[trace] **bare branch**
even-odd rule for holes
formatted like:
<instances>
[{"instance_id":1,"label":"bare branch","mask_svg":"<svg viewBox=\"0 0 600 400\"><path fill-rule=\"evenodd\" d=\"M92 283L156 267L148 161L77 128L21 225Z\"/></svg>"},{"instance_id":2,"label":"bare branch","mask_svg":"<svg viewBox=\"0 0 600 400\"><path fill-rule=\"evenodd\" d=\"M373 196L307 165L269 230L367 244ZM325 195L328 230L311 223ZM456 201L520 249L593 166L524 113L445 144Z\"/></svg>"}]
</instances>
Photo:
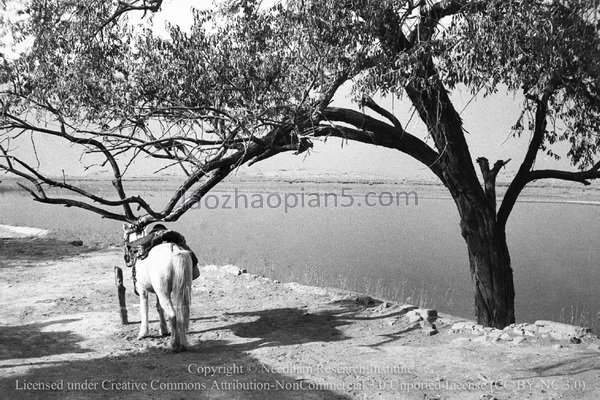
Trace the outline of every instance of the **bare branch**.
<instances>
[{"instance_id":1,"label":"bare branch","mask_svg":"<svg viewBox=\"0 0 600 400\"><path fill-rule=\"evenodd\" d=\"M505 161L501 160L496 161L492 169L490 169L488 159L484 157L481 157L476 160L479 165L481 170L484 183L484 190L488 200L488 205L493 213L497 212L496 211L496 178L501 168L505 166L511 159Z\"/></svg>"},{"instance_id":2,"label":"bare branch","mask_svg":"<svg viewBox=\"0 0 600 400\"><path fill-rule=\"evenodd\" d=\"M403 130L357 111L347 109L330 107L324 110L323 115L324 121L327 125L322 124L312 130L314 137L331 135L357 141L395 149L405 153L423 163L437 176L444 182L440 167L438 163L439 154L420 139ZM353 125L356 129L349 128L336 125L335 122L341 122Z\"/></svg>"},{"instance_id":3,"label":"bare branch","mask_svg":"<svg viewBox=\"0 0 600 400\"><path fill-rule=\"evenodd\" d=\"M403 130L402 124L400 122L393 114L377 104L371 97L364 96L361 101L361 105L370 109L384 117L390 121L398 130Z\"/></svg>"},{"instance_id":4,"label":"bare branch","mask_svg":"<svg viewBox=\"0 0 600 400\"><path fill-rule=\"evenodd\" d=\"M537 153L543 142L547 123L548 104L549 100L556 88L556 81L551 81L544 92L541 99L536 100L535 124L533 135L528 148L527 152L523 161L505 194L501 205L498 211L498 223L501 228L504 229L509 216L514 206L519 195L529 181L529 175L535 161Z\"/></svg>"},{"instance_id":5,"label":"bare branch","mask_svg":"<svg viewBox=\"0 0 600 400\"><path fill-rule=\"evenodd\" d=\"M88 210L100 215L104 218L106 218L126 222L130 222L130 219L126 216L121 214L117 214L95 206L77 200L62 198L52 198L44 196L37 196L34 192L30 191L34 198L34 200L42 203L63 205L66 207L75 207Z\"/></svg>"},{"instance_id":6,"label":"bare branch","mask_svg":"<svg viewBox=\"0 0 600 400\"><path fill-rule=\"evenodd\" d=\"M78 187L68 184L64 178L62 182L50 178L41 174L22 160L14 156L10 156L4 148L0 145L0 151L4 154L3 157L7 162L7 166L0 165L0 168L6 171L22 177L33 183L37 188L39 195L39 199L48 199L40 183L48 184L48 186L55 187L71 191L103 205L110 206L123 206L123 204L136 204L150 214L154 216L159 216L140 196L134 196L119 200L109 200L88 192ZM13 163L19 164L25 171L18 170ZM112 215L116 215L115 213L106 212ZM126 216L121 217L126 219ZM82 202L77 204L83 204Z\"/></svg>"},{"instance_id":7,"label":"bare branch","mask_svg":"<svg viewBox=\"0 0 600 400\"><path fill-rule=\"evenodd\" d=\"M129 220L125 215L117 214L95 206L77 200L62 198L51 198L47 196L40 183L33 177L21 171L12 169L4 165L0 165L0 169L4 170L13 174L29 180L35 186L36 190L35 191L20 183L16 184L29 193L35 201L48 204L61 204L67 207L74 207L86 209L102 216L102 217L121 221L125 222L129 222Z\"/></svg>"},{"instance_id":8,"label":"bare branch","mask_svg":"<svg viewBox=\"0 0 600 400\"><path fill-rule=\"evenodd\" d=\"M20 125L20 128L42 133L63 138L74 144L87 145L95 147L104 155L112 170L114 178L112 182L120 199L123 200L127 198L122 183L122 175L118 164L115 158L101 142L91 138L84 138L71 135L66 132L64 121L58 112L48 105L48 111L52 112L59 120L61 124L61 130L59 131L32 125L25 121L13 115L8 115L8 117ZM129 203L123 203L122 206L128 219L134 220L135 218Z\"/></svg>"},{"instance_id":9,"label":"bare branch","mask_svg":"<svg viewBox=\"0 0 600 400\"><path fill-rule=\"evenodd\" d=\"M102 24L96 31L96 33L100 32L103 29L110 24L117 21L121 16L129 12L134 11L144 11L144 16L147 11L153 12L157 12L160 8L163 0L141 0L142 5L135 5L141 1L139 0L135 0L130 3L123 1L119 1L119 6L115 13Z\"/></svg>"},{"instance_id":10,"label":"bare branch","mask_svg":"<svg viewBox=\"0 0 600 400\"><path fill-rule=\"evenodd\" d=\"M527 182L529 182L541 179L556 179L577 182L587 185L591 184L588 180L599 179L600 177L600 161L591 168L587 170L574 172L557 170L535 170L530 172L527 177Z\"/></svg>"},{"instance_id":11,"label":"bare branch","mask_svg":"<svg viewBox=\"0 0 600 400\"><path fill-rule=\"evenodd\" d=\"M502 168L512 160L510 158L506 160L505 161L501 160L496 161L493 168L491 172L492 172L493 176L496 177L500 170Z\"/></svg>"}]
</instances>

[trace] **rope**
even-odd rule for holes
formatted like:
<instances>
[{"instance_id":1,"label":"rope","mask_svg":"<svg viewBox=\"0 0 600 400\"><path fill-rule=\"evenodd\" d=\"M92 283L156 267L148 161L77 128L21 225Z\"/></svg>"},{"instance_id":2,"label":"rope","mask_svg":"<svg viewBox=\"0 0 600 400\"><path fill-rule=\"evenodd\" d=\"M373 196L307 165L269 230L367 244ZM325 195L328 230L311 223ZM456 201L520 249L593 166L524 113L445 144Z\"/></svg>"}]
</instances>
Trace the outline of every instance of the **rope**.
<instances>
[{"instance_id":1,"label":"rope","mask_svg":"<svg viewBox=\"0 0 600 400\"><path fill-rule=\"evenodd\" d=\"M136 277L136 269L137 255L127 243L124 246L124 258L126 265L132 269L132 277L134 289L134 293L139 296L136 285L137 280Z\"/></svg>"}]
</instances>

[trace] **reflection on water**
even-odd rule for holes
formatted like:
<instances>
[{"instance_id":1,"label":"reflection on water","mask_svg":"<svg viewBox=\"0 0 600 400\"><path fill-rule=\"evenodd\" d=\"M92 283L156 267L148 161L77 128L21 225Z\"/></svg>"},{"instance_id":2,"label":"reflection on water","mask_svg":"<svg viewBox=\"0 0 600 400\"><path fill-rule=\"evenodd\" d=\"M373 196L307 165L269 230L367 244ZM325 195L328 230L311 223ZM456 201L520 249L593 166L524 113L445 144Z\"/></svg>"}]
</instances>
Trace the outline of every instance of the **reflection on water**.
<instances>
[{"instance_id":1,"label":"reflection on water","mask_svg":"<svg viewBox=\"0 0 600 400\"><path fill-rule=\"evenodd\" d=\"M285 212L284 207L194 209L170 227L183 233L203 263L233 263L247 268L249 272L266 274L281 280L300 280L308 283L348 288L400 301L423 302L430 306L459 316L472 317L473 304L466 246L459 233L458 214L452 201L441 196L438 187L413 187L418 194L418 203L367 207L359 203L367 192L394 191L398 188L336 183L336 189L309 188L300 184L291 185L278 183L266 188L263 193L279 193L283 200L285 193L334 192L352 196L355 201L351 207L296 207ZM600 232L596 224L600 219L600 207L588 204L542 203L517 203L509 222L508 237L514 269L518 321L550 319L576 323L583 317L590 326L597 319L600 308L600 290L597 284L600 280ZM86 211L38 204L17 193L0 194L0 223L32 226L74 232L87 242L120 241L121 223L102 219ZM153 200L159 203L166 197L154 188ZM233 189L224 188L219 195L233 194Z\"/></svg>"}]
</instances>

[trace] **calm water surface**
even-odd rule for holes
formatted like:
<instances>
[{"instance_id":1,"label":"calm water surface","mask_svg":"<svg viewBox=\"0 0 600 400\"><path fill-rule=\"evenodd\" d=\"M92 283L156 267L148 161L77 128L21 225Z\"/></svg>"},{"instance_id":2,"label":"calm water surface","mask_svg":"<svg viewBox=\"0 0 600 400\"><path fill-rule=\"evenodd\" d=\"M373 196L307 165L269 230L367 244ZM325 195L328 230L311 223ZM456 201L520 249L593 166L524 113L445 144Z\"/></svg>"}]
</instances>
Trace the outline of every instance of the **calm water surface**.
<instances>
[{"instance_id":1,"label":"calm water surface","mask_svg":"<svg viewBox=\"0 0 600 400\"><path fill-rule=\"evenodd\" d=\"M294 208L285 213L283 208L243 209L194 209L170 227L183 233L203 263L232 263L247 268L249 272L265 274L277 279L348 288L399 301L410 301L414 304L421 303L458 316L472 317L472 296L466 246L459 232L458 215L452 200L429 195L420 188L418 205L365 207L365 205L349 207ZM567 203L518 203L509 220L508 237L515 277L517 317L519 321L550 319L594 325L597 332L600 307L600 229L600 207L596 205ZM73 233L86 241L107 242L120 240L121 224L81 210L37 204L24 195L15 193L0 193L0 224L33 226ZM280 185L267 191L281 193L301 190L301 184ZM345 184L352 188L358 202L373 187ZM157 203L165 197L156 188L153 192Z\"/></svg>"}]
</instances>

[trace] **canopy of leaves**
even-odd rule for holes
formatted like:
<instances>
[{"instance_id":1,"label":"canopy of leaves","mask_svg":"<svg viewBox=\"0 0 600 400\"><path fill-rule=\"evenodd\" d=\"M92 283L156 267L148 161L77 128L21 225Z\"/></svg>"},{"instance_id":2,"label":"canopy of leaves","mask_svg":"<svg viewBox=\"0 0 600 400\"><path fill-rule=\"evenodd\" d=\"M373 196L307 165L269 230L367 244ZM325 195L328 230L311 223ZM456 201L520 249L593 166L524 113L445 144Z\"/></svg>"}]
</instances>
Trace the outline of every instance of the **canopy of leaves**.
<instances>
[{"instance_id":1,"label":"canopy of leaves","mask_svg":"<svg viewBox=\"0 0 600 400\"><path fill-rule=\"evenodd\" d=\"M455 14L446 26L432 42L441 73L446 83L451 89L462 83L475 92L482 90L486 93L493 93L500 87L504 86L515 92L522 91L526 99L525 110L531 112L537 101L548 95L550 103L549 116L555 122L547 131L544 145L562 140L571 142L569 155L573 162L584 168L593 165L593 155L597 153L600 143L600 37L597 24L597 2L584 0L550 1L527 0L523 1L489 1L476 13ZM516 126L519 132L527 126L521 123Z\"/></svg>"},{"instance_id":2,"label":"canopy of leaves","mask_svg":"<svg viewBox=\"0 0 600 400\"><path fill-rule=\"evenodd\" d=\"M461 1L355 0L292 0L277 2L273 7L261 7L259 0L225 1L211 11L195 11L191 29L169 26L169 38L156 35L150 27L140 27L140 12L119 15L123 1L30 0L17 11L23 15L8 26L16 40L32 40L32 46L17 60L4 60L0 75L3 107L20 114L36 109L45 117L50 113L75 127L95 125L106 131L129 135L176 136L249 139L263 135L273 127L318 114L345 80L352 80L357 98L377 92L401 94L407 83L432 78L423 73L424 59L432 58L438 76L449 89L465 86L474 92L492 93L503 87L526 94L525 116L546 93L551 103L550 117L563 123L551 124L544 144L567 140L571 145L569 157L582 167L589 166L600 144L598 132L600 121L600 52L594 0Z\"/></svg>"}]
</instances>

